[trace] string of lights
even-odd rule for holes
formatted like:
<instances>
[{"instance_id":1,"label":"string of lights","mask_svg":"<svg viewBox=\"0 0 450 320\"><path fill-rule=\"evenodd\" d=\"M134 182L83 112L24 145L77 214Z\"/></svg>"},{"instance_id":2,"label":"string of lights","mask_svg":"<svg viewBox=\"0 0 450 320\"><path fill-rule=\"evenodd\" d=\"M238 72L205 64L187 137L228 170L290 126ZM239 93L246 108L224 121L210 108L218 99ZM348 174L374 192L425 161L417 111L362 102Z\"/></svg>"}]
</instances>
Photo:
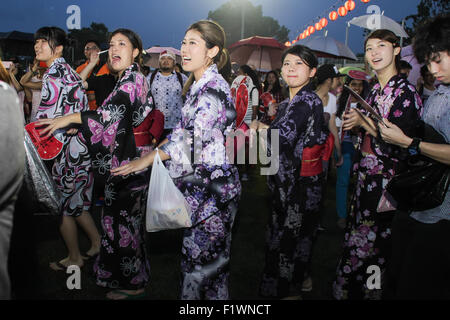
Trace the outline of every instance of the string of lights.
<instances>
[{"instance_id":1,"label":"string of lights","mask_svg":"<svg viewBox=\"0 0 450 320\"><path fill-rule=\"evenodd\" d=\"M297 36L294 40L285 42L285 46L290 46L296 43L297 41L305 39L311 35L316 31L319 31L328 26L328 20L335 21L340 17L346 16L349 12L354 10L356 6L355 0L339 0L319 17L315 19L304 25L304 31ZM367 3L371 1L370 0L359 0L363 3ZM324 17L327 15L328 19Z\"/></svg>"}]
</instances>

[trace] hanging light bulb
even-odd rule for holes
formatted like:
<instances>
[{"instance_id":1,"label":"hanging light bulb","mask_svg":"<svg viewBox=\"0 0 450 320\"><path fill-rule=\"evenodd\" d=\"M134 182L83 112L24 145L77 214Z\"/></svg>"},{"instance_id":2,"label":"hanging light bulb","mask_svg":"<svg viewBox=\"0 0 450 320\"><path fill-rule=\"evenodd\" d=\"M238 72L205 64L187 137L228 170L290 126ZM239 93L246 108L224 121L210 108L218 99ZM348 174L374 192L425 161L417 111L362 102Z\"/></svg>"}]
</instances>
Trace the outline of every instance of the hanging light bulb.
<instances>
[{"instance_id":1,"label":"hanging light bulb","mask_svg":"<svg viewBox=\"0 0 450 320\"><path fill-rule=\"evenodd\" d=\"M338 14L342 17L343 17L347 14L347 10L344 6L340 6L342 7L339 7L338 12Z\"/></svg>"},{"instance_id":2,"label":"hanging light bulb","mask_svg":"<svg viewBox=\"0 0 450 320\"><path fill-rule=\"evenodd\" d=\"M335 21L338 17L338 13L335 11L331 11L329 14L329 19L333 21Z\"/></svg>"},{"instance_id":3,"label":"hanging light bulb","mask_svg":"<svg viewBox=\"0 0 450 320\"><path fill-rule=\"evenodd\" d=\"M344 7L349 11L350 11L354 10L356 5L354 1L353 0L349 0L345 2Z\"/></svg>"}]
</instances>

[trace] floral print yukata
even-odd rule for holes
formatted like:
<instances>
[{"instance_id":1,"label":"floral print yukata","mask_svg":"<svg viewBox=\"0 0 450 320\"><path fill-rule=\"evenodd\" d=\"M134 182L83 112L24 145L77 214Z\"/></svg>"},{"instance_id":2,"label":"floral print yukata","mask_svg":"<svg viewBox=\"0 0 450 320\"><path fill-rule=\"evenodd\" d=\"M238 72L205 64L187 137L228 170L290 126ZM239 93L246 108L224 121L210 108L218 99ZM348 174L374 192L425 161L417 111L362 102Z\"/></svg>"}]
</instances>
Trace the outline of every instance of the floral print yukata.
<instances>
[{"instance_id":1,"label":"floral print yukata","mask_svg":"<svg viewBox=\"0 0 450 320\"><path fill-rule=\"evenodd\" d=\"M303 149L307 147L324 144L328 135L328 130L323 115L323 106L321 100L313 91L309 83L301 89L291 100L287 99L279 105L276 117L271 124L270 129L279 129L279 158L274 160L279 162L279 171L274 175L268 176L268 186L272 196L271 213L266 233L266 248L265 267L260 288L260 294L267 297L285 297L290 295L291 284L299 293L310 259L314 233L317 228L320 204L322 199L322 188L323 174L306 177L300 177ZM269 141L268 150L273 153L273 142Z\"/></svg>"},{"instance_id":2,"label":"floral print yukata","mask_svg":"<svg viewBox=\"0 0 450 320\"><path fill-rule=\"evenodd\" d=\"M110 95L96 111L82 112L82 127L91 155L95 178L95 186L103 188L105 203L101 220L103 231L100 252L94 266L94 270L97 285L110 288L118 288L133 290L144 288L148 282L150 269L145 248L144 236L145 234L143 220L145 215L146 197L148 182L145 178L145 174L136 174L125 176L111 176L110 170L128 163L139 156L134 139L133 128L142 123L146 116L153 108L153 103L146 79L140 72L136 63L128 67Z\"/></svg>"},{"instance_id":3,"label":"floral print yukata","mask_svg":"<svg viewBox=\"0 0 450 320\"><path fill-rule=\"evenodd\" d=\"M359 139L359 145L364 144L364 139L368 139L367 143L372 151L368 152L368 148L361 147L358 153L359 159L355 160L354 169L357 174L357 185L352 200L344 238L343 251L337 270L337 276L333 286L333 294L336 299L380 299L384 283L387 260L390 256L391 248L391 223L395 210L384 212L377 212L378 203L382 197L384 188L398 169L399 162L402 157L400 148L363 132ZM379 82L374 86L369 95L367 101L382 117L397 125L407 136L414 136L414 128L422 113L422 103L414 87L403 77L397 75L392 77L382 91ZM369 277L375 273L366 272L370 265L379 266L381 273L381 289L369 289L366 283Z\"/></svg>"},{"instance_id":4,"label":"floral print yukata","mask_svg":"<svg viewBox=\"0 0 450 320\"><path fill-rule=\"evenodd\" d=\"M226 152L225 139L235 126L236 112L232 103L229 85L217 71L217 67L214 63L204 73L201 78L190 87L182 112L182 120L168 137L169 142L160 148L171 157L166 163L174 182L185 197L191 208L193 228L185 229L182 248L182 272L181 299L193 299L221 300L229 298L228 287L231 231L237 210L241 189L237 168L229 162Z\"/></svg>"},{"instance_id":5,"label":"floral print yukata","mask_svg":"<svg viewBox=\"0 0 450 320\"><path fill-rule=\"evenodd\" d=\"M54 135L64 143L63 149L55 159L52 169L52 175L57 187L62 195L61 211L63 215L77 217L81 215L83 211L88 211L91 205L92 196L93 178L91 170L91 162L84 137L80 132L73 136L65 134L63 129ZM81 83L81 79L77 73L65 62L64 58L56 58L43 76L41 95L41 102L38 108L36 116L37 119L46 118L54 118L78 112L88 110L88 102L87 97Z\"/></svg>"}]
</instances>

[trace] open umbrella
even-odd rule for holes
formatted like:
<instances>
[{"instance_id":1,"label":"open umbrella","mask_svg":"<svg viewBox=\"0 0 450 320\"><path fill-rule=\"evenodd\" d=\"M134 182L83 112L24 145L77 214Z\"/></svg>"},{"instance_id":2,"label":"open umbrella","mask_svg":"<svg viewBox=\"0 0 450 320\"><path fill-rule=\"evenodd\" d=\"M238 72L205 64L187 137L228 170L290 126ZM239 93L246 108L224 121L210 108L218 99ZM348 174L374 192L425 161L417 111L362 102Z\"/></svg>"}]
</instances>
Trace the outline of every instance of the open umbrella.
<instances>
[{"instance_id":1,"label":"open umbrella","mask_svg":"<svg viewBox=\"0 0 450 320\"><path fill-rule=\"evenodd\" d=\"M318 57L341 58L354 60L358 60L357 59L356 55L352 52L350 48L343 43L338 41L332 37L324 36L311 37L313 38L308 37L305 41L302 41L301 44L306 46L315 52Z\"/></svg>"},{"instance_id":2,"label":"open umbrella","mask_svg":"<svg viewBox=\"0 0 450 320\"><path fill-rule=\"evenodd\" d=\"M159 66L159 56L161 52L166 51L170 51L174 53L176 57L176 62L181 64L181 54L180 50L170 47L159 47L155 46L145 50L150 56L150 59L143 63L147 66L153 68L158 68Z\"/></svg>"},{"instance_id":3,"label":"open umbrella","mask_svg":"<svg viewBox=\"0 0 450 320\"><path fill-rule=\"evenodd\" d=\"M349 23L357 26L371 30L382 29L387 29L395 33L398 37L408 38L408 35L400 24L388 17L381 14L371 14L369 15L365 15L353 18Z\"/></svg>"},{"instance_id":4,"label":"open umbrella","mask_svg":"<svg viewBox=\"0 0 450 320\"><path fill-rule=\"evenodd\" d=\"M269 37L253 36L253 37L242 39L235 43L229 46L231 60L241 65L247 64L247 65L251 66L260 71L270 71L281 67L281 57L285 46L273 38Z\"/></svg>"},{"instance_id":5,"label":"open umbrella","mask_svg":"<svg viewBox=\"0 0 450 320\"><path fill-rule=\"evenodd\" d=\"M408 79L413 85L416 85L417 83L418 78L422 75L420 73L420 69L423 65L419 63L414 55L412 45L408 45L410 46L403 47L401 51L401 59L404 60L409 63L412 67L412 69L409 74Z\"/></svg>"}]
</instances>

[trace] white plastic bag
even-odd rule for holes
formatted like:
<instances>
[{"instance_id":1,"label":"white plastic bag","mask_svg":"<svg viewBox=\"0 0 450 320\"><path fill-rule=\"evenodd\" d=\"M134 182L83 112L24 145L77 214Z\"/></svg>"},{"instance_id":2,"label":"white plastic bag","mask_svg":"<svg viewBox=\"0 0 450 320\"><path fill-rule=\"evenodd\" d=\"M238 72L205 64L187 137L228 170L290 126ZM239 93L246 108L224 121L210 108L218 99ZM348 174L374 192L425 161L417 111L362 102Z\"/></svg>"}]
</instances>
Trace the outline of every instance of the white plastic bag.
<instances>
[{"instance_id":1,"label":"white plastic bag","mask_svg":"<svg viewBox=\"0 0 450 320\"><path fill-rule=\"evenodd\" d=\"M146 223L146 231L153 232L163 230L192 227L191 216L191 211L189 205L180 191L173 182L167 170L161 160L157 148L157 152L154 158L150 180L147 202Z\"/></svg>"}]
</instances>

